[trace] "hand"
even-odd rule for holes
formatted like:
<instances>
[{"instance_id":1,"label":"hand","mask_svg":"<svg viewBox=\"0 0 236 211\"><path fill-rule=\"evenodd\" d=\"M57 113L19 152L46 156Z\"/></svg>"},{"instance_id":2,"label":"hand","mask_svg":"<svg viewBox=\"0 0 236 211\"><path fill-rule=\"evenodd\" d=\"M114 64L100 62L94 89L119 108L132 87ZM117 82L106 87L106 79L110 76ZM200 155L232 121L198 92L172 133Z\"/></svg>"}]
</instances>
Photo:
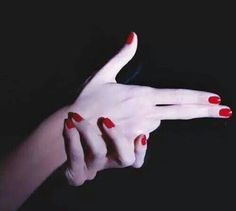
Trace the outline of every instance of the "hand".
<instances>
[{"instance_id":1,"label":"hand","mask_svg":"<svg viewBox=\"0 0 236 211\"><path fill-rule=\"evenodd\" d=\"M161 120L174 119L187 119L207 117L227 118L231 116L232 112L227 106L213 105L220 103L220 97L215 94L206 92L181 89L159 89L143 86L125 85L117 83L115 78L119 71L131 60L135 53L137 48L137 35L132 32L129 36L127 42L117 55L115 56L103 67L94 75L90 79L74 103L71 108L72 111L81 113L91 124L96 125L96 120L101 116L108 116L115 121L125 135L132 141L139 134L148 134L154 130L159 126ZM167 105L165 106L156 106L158 105Z\"/></svg>"},{"instance_id":2,"label":"hand","mask_svg":"<svg viewBox=\"0 0 236 211\"><path fill-rule=\"evenodd\" d=\"M65 120L64 133L67 158L67 167L65 174L70 184L76 186L82 185L85 181L94 179L98 171L109 168L121 168L131 166L138 168L142 166L146 152L147 146L146 135L141 134L132 142L123 134L119 127L114 124L109 118L102 118L102 129L104 133L108 138L105 142L101 135L97 133L97 131L94 126L74 112L71 117Z\"/></svg>"}]
</instances>

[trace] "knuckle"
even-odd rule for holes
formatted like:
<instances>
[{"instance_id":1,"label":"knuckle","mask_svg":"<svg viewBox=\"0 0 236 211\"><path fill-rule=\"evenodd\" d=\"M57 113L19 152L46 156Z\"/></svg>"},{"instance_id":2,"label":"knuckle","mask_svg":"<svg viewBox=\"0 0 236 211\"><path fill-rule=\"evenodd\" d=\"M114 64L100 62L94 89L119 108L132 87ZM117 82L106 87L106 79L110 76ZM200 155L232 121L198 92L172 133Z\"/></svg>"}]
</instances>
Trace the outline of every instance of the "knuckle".
<instances>
[{"instance_id":1,"label":"knuckle","mask_svg":"<svg viewBox=\"0 0 236 211\"><path fill-rule=\"evenodd\" d=\"M70 155L70 159L76 162L82 161L83 160L83 156L82 153L78 152L71 152Z\"/></svg>"},{"instance_id":2,"label":"knuckle","mask_svg":"<svg viewBox=\"0 0 236 211\"><path fill-rule=\"evenodd\" d=\"M132 93L136 96L140 97L141 96L148 96L153 93L153 88L149 87L138 87L140 88L135 87L135 89L134 87Z\"/></svg>"},{"instance_id":3,"label":"knuckle","mask_svg":"<svg viewBox=\"0 0 236 211\"><path fill-rule=\"evenodd\" d=\"M178 88L175 90L175 94L178 95L182 95L186 90L179 88Z\"/></svg>"},{"instance_id":4,"label":"knuckle","mask_svg":"<svg viewBox=\"0 0 236 211\"><path fill-rule=\"evenodd\" d=\"M182 101L183 103L183 99L184 93L183 89L176 89L175 92L175 94L177 102L181 103Z\"/></svg>"},{"instance_id":5,"label":"knuckle","mask_svg":"<svg viewBox=\"0 0 236 211\"><path fill-rule=\"evenodd\" d=\"M139 162L135 162L133 165L134 168L141 168L143 164L144 163Z\"/></svg>"},{"instance_id":6,"label":"knuckle","mask_svg":"<svg viewBox=\"0 0 236 211\"><path fill-rule=\"evenodd\" d=\"M72 186L80 186L84 184L85 180L85 178L74 174L74 173L71 169L67 169L65 172L65 175L69 184Z\"/></svg>"},{"instance_id":7,"label":"knuckle","mask_svg":"<svg viewBox=\"0 0 236 211\"><path fill-rule=\"evenodd\" d=\"M97 172L95 171L93 172L91 172L87 179L88 180L93 180L96 176Z\"/></svg>"},{"instance_id":8,"label":"knuckle","mask_svg":"<svg viewBox=\"0 0 236 211\"><path fill-rule=\"evenodd\" d=\"M74 178L74 174L72 173L71 169L66 169L65 174L66 177L68 181L73 179Z\"/></svg>"},{"instance_id":9,"label":"knuckle","mask_svg":"<svg viewBox=\"0 0 236 211\"><path fill-rule=\"evenodd\" d=\"M120 158L120 160L122 167L127 167L133 165L133 164L135 161L135 156L133 155L128 155L130 156L126 156L122 158Z\"/></svg>"},{"instance_id":10,"label":"knuckle","mask_svg":"<svg viewBox=\"0 0 236 211\"><path fill-rule=\"evenodd\" d=\"M107 151L106 149L98 149L93 151L95 152L92 154L94 154L94 158L96 159L100 159L106 157Z\"/></svg>"},{"instance_id":11,"label":"knuckle","mask_svg":"<svg viewBox=\"0 0 236 211\"><path fill-rule=\"evenodd\" d=\"M84 179L77 179L73 181L72 185L75 186L80 186L84 184L86 180Z\"/></svg>"},{"instance_id":12,"label":"knuckle","mask_svg":"<svg viewBox=\"0 0 236 211\"><path fill-rule=\"evenodd\" d=\"M78 135L74 132L76 131L69 131L66 133L66 137L71 141L77 140L79 138L75 135Z\"/></svg>"},{"instance_id":13,"label":"knuckle","mask_svg":"<svg viewBox=\"0 0 236 211\"><path fill-rule=\"evenodd\" d=\"M204 110L206 111L202 113L206 113L204 114L209 117L213 117L214 115L214 113L212 107L209 107Z\"/></svg>"}]
</instances>

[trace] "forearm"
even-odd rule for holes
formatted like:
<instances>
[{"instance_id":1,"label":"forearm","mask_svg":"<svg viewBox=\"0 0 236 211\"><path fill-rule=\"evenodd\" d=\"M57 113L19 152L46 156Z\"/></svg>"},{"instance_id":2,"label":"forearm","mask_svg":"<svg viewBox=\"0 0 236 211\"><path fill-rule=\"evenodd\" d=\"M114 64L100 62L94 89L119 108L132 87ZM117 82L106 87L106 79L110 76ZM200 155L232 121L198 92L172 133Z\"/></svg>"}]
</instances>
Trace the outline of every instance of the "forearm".
<instances>
[{"instance_id":1,"label":"forearm","mask_svg":"<svg viewBox=\"0 0 236 211\"><path fill-rule=\"evenodd\" d=\"M63 129L63 122L67 115L69 109L68 107L64 107L42 122L22 144L15 151L11 153L1 165L0 186L0 210L14 210L21 205L40 184L56 169L65 162L66 158L62 133Z\"/></svg>"}]
</instances>

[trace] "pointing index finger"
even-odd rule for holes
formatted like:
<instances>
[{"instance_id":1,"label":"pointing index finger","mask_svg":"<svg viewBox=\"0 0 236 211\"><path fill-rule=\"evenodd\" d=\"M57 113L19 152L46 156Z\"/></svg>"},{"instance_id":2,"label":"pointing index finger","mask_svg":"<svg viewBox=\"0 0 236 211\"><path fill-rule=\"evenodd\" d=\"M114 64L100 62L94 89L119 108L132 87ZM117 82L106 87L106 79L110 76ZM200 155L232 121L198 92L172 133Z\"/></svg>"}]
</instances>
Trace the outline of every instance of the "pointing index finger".
<instances>
[{"instance_id":1,"label":"pointing index finger","mask_svg":"<svg viewBox=\"0 0 236 211\"><path fill-rule=\"evenodd\" d=\"M152 91L152 97L153 103L157 105L168 104L220 104L221 100L220 96L216 94L208 92L192 90L184 89L157 89L153 88Z\"/></svg>"}]
</instances>

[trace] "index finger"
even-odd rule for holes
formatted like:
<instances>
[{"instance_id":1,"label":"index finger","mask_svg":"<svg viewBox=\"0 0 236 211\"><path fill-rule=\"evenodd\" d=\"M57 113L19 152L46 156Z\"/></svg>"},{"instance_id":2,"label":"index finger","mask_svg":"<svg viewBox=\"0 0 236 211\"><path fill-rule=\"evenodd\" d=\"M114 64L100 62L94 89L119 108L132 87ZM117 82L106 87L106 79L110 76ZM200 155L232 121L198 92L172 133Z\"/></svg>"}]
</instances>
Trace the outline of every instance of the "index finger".
<instances>
[{"instance_id":1,"label":"index finger","mask_svg":"<svg viewBox=\"0 0 236 211\"><path fill-rule=\"evenodd\" d=\"M139 87L141 88L135 87L138 89L135 91L139 96L141 95L143 96L153 104L158 105L179 104L220 104L221 100L220 96L217 94L209 92L201 91L186 89L161 89L150 87Z\"/></svg>"}]
</instances>

